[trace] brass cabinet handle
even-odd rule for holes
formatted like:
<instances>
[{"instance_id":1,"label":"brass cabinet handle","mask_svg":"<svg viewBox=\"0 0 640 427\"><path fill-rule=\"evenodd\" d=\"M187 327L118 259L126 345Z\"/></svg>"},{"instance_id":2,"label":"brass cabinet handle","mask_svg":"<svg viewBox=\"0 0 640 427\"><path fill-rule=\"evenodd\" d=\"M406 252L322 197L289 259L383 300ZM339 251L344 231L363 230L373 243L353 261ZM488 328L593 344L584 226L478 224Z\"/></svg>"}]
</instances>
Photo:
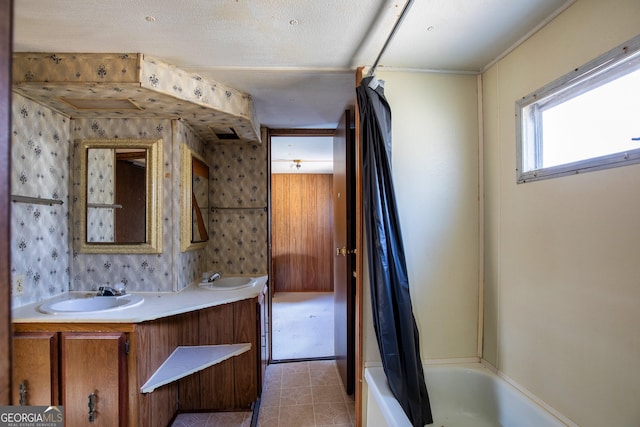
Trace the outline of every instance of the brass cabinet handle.
<instances>
[{"instance_id":1,"label":"brass cabinet handle","mask_svg":"<svg viewBox=\"0 0 640 427\"><path fill-rule=\"evenodd\" d=\"M95 408L96 394L92 393L88 395L88 405L89 409L88 416L88 421L91 422L91 423L95 421L96 412Z\"/></svg>"},{"instance_id":2,"label":"brass cabinet handle","mask_svg":"<svg viewBox=\"0 0 640 427\"><path fill-rule=\"evenodd\" d=\"M348 250L346 247L341 247L343 248L336 248L336 256L345 256L349 254L355 254L357 253L357 249Z\"/></svg>"},{"instance_id":3,"label":"brass cabinet handle","mask_svg":"<svg viewBox=\"0 0 640 427\"><path fill-rule=\"evenodd\" d=\"M25 406L27 403L27 398L26 400L27 392L27 386L26 381L24 381L19 384L19 395L20 397L19 402L20 406Z\"/></svg>"}]
</instances>

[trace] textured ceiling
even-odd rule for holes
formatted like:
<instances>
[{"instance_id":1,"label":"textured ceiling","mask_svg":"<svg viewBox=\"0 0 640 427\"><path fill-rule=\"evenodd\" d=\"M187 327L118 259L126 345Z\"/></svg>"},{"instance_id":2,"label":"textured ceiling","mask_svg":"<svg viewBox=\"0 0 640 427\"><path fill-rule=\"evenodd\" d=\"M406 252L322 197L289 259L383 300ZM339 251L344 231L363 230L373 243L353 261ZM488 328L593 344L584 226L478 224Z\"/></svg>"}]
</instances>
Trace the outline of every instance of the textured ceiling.
<instances>
[{"instance_id":1,"label":"textured ceiling","mask_svg":"<svg viewBox=\"0 0 640 427\"><path fill-rule=\"evenodd\" d=\"M137 52L152 56L183 69L223 83L253 96L259 123L274 128L334 128L344 108L354 102L355 67L373 64L406 1L374 0L90 0L14 0L14 50L20 52ZM380 62L381 67L451 71L478 72L572 0L416 0Z\"/></svg>"},{"instance_id":2,"label":"textured ceiling","mask_svg":"<svg viewBox=\"0 0 640 427\"><path fill-rule=\"evenodd\" d=\"M405 0L92 0L14 0L14 50L20 52L136 52L152 56L182 69L225 84L252 95L259 124L272 128L335 128L345 108L355 103L355 69L360 66L372 66L405 5ZM575 0L415 0L380 61L379 68L475 73L480 72ZM318 150L328 145L327 139L291 138L283 141L283 149L276 148L273 159L303 159L302 169L329 167L319 160ZM273 170L294 171L289 161L273 162Z\"/></svg>"},{"instance_id":3,"label":"textured ceiling","mask_svg":"<svg viewBox=\"0 0 640 427\"><path fill-rule=\"evenodd\" d=\"M295 173L328 174L333 173L333 137L329 136L307 136L303 137L295 136L285 136L277 137L273 136L271 140L272 173ZM301 160L297 168L295 160Z\"/></svg>"}]
</instances>

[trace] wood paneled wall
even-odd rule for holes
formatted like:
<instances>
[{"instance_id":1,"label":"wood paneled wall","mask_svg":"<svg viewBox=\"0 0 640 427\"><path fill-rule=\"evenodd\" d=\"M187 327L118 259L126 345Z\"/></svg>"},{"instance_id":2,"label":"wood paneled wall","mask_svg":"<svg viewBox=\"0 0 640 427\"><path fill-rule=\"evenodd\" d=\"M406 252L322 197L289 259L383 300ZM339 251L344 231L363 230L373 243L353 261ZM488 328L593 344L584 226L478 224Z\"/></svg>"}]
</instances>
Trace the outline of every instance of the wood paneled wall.
<instances>
[{"instance_id":1,"label":"wood paneled wall","mask_svg":"<svg viewBox=\"0 0 640 427\"><path fill-rule=\"evenodd\" d=\"M315 292L333 292L333 259L335 248L333 248L333 211L332 188L333 176L329 174L272 174L272 251L274 284L276 292L310 291Z\"/></svg>"}]
</instances>

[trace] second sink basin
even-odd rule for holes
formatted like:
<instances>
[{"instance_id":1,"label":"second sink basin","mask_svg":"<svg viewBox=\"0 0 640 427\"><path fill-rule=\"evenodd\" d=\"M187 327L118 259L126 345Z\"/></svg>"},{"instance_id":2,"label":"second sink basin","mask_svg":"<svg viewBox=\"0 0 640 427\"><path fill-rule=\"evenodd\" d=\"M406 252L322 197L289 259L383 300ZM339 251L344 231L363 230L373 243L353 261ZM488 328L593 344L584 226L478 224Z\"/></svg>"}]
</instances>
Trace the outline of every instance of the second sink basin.
<instances>
[{"instance_id":1,"label":"second sink basin","mask_svg":"<svg viewBox=\"0 0 640 427\"><path fill-rule=\"evenodd\" d=\"M229 277L223 277L216 280L212 282L208 282L200 283L200 287L211 290L228 290L239 289L251 286L256 283L256 279L252 277L238 276L231 276Z\"/></svg>"},{"instance_id":2,"label":"second sink basin","mask_svg":"<svg viewBox=\"0 0 640 427\"><path fill-rule=\"evenodd\" d=\"M76 297L49 302L41 305L38 309L40 312L48 314L82 314L119 310L136 306L141 304L145 299L139 295L128 295L119 296L108 296Z\"/></svg>"}]
</instances>

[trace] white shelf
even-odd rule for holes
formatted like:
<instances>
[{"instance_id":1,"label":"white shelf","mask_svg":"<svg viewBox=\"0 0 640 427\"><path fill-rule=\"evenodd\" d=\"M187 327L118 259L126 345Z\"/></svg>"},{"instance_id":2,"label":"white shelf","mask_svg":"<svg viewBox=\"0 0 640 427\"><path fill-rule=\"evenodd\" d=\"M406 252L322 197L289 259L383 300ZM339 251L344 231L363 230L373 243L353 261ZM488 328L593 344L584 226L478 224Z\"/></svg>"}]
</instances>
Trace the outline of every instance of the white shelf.
<instances>
[{"instance_id":1,"label":"white shelf","mask_svg":"<svg viewBox=\"0 0 640 427\"><path fill-rule=\"evenodd\" d=\"M235 356L239 355L248 351L251 347L251 343L243 343L241 344L213 345L203 346L179 346L174 351L153 374L141 388L141 393L148 393L153 391L157 388L177 380Z\"/></svg>"}]
</instances>

